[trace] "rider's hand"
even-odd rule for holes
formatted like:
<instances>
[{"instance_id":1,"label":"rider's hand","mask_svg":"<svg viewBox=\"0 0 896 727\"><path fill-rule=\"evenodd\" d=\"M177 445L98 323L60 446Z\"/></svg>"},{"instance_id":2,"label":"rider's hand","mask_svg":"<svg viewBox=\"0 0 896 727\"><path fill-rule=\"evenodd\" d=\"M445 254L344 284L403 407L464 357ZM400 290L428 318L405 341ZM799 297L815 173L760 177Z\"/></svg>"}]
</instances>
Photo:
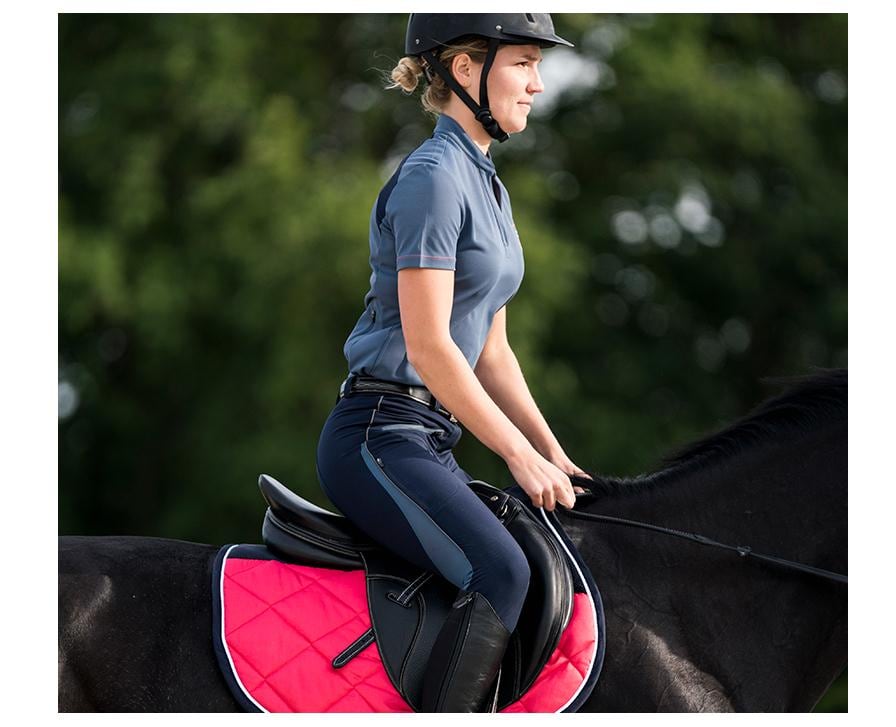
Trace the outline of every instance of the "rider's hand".
<instances>
[{"instance_id":1,"label":"rider's hand","mask_svg":"<svg viewBox=\"0 0 896 727\"><path fill-rule=\"evenodd\" d=\"M568 474L572 474L593 480L592 476L572 462L561 448L556 451L548 454L548 460L562 471ZM574 486L574 492L580 494L585 493L584 489L578 486Z\"/></svg>"},{"instance_id":2,"label":"rider's hand","mask_svg":"<svg viewBox=\"0 0 896 727\"><path fill-rule=\"evenodd\" d=\"M575 506L575 496L570 479L563 471L546 459L531 447L518 454L505 460L514 479L529 496L534 506L553 511L557 502L569 509Z\"/></svg>"}]
</instances>

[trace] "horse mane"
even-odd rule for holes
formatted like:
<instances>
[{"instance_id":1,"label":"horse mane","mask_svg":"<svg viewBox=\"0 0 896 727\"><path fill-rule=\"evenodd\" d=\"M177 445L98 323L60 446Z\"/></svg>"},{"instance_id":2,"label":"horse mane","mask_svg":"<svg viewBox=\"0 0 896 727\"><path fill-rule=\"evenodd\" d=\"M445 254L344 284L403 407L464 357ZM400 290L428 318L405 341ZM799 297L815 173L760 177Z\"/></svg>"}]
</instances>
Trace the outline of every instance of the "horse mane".
<instances>
[{"instance_id":1,"label":"horse mane","mask_svg":"<svg viewBox=\"0 0 896 727\"><path fill-rule=\"evenodd\" d=\"M611 495L634 492L655 484L658 480L671 474L682 475L706 465L708 459L729 457L752 446L802 432L820 421L836 417L847 417L847 369L818 369L810 374L786 377L768 377L761 380L763 384L787 387L785 391L762 402L746 415L725 428L685 446L660 461L664 469L657 472L632 478L620 478L594 474L594 481L585 478L573 477L573 484L591 489L595 495Z\"/></svg>"}]
</instances>

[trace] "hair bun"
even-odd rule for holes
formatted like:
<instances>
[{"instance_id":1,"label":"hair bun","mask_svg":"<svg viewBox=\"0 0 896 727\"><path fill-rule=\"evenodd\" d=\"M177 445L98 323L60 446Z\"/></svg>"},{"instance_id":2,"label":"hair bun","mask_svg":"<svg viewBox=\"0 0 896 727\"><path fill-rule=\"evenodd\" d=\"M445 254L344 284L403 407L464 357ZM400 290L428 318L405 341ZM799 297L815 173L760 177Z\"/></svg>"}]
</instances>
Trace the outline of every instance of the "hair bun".
<instances>
[{"instance_id":1,"label":"hair bun","mask_svg":"<svg viewBox=\"0 0 896 727\"><path fill-rule=\"evenodd\" d=\"M423 73L423 69L419 61L415 57L407 56L401 59L391 73L391 78L393 82L390 88L400 87L405 93L410 94L416 89L419 83L419 78Z\"/></svg>"}]
</instances>

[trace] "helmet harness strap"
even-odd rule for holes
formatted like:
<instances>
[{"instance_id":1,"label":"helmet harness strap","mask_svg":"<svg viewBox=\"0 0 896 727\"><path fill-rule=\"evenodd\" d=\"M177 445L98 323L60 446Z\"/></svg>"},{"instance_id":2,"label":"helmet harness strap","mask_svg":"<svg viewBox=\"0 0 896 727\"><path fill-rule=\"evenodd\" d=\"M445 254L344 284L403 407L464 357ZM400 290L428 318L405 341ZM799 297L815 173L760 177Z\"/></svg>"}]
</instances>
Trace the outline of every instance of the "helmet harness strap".
<instances>
[{"instance_id":1,"label":"helmet harness strap","mask_svg":"<svg viewBox=\"0 0 896 727\"><path fill-rule=\"evenodd\" d=\"M496 56L501 40L492 38L489 42L489 46L480 79L479 106L460 85L446 67L440 62L432 51L425 51L420 54L426 61L428 67L438 73L449 87L473 113L476 120L480 122L491 137L503 143L510 137L493 117L488 106L487 78ZM427 79L431 81L430 74L426 73Z\"/></svg>"}]
</instances>

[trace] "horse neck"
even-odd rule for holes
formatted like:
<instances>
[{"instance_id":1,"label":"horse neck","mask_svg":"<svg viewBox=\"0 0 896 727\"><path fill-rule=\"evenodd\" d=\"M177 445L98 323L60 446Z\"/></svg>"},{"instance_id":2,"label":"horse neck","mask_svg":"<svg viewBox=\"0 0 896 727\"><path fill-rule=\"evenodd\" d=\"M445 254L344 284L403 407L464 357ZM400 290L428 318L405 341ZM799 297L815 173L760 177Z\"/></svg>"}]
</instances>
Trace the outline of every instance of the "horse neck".
<instances>
[{"instance_id":1,"label":"horse neck","mask_svg":"<svg viewBox=\"0 0 896 727\"><path fill-rule=\"evenodd\" d=\"M616 704L621 709L792 711L809 710L846 665L846 588L809 576L775 569L735 554L640 529L575 521L572 529L606 599L608 631L607 666L612 665L616 647L621 684L645 668L645 654L663 685L646 704ZM756 551L845 573L846 565L846 421L789 440L748 446L738 453L684 464L645 479L643 486L622 487L620 494L597 499L587 510L698 533L728 544L750 546Z\"/></svg>"}]
</instances>

